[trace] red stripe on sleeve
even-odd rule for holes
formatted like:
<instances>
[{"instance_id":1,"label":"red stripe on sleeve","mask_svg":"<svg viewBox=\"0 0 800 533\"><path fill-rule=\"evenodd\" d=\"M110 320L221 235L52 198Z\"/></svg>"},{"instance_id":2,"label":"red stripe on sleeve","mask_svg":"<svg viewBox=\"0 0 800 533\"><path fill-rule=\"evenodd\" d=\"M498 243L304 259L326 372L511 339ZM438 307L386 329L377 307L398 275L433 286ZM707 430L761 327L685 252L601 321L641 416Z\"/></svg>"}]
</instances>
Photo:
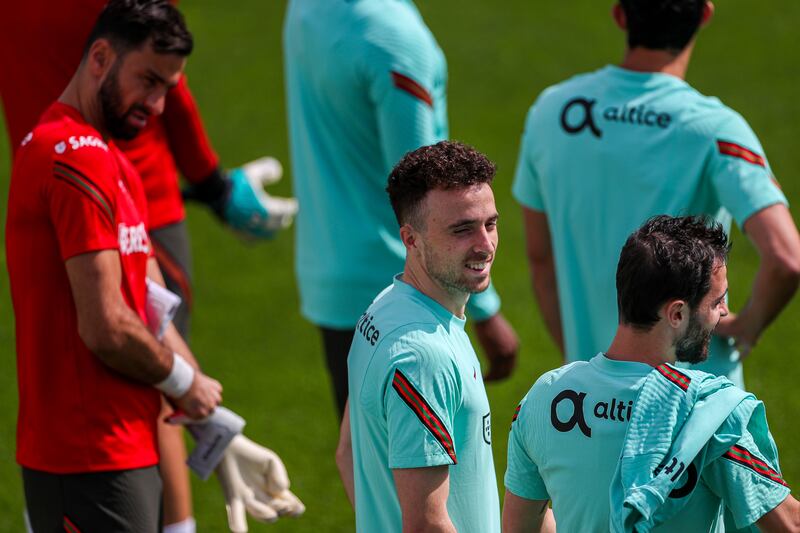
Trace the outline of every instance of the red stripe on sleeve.
<instances>
[{"instance_id":1,"label":"red stripe on sleeve","mask_svg":"<svg viewBox=\"0 0 800 533\"><path fill-rule=\"evenodd\" d=\"M428 106L433 107L433 100L430 94L423 86L413 79L409 77L394 71L391 72L394 86L406 92L427 104Z\"/></svg>"},{"instance_id":2,"label":"red stripe on sleeve","mask_svg":"<svg viewBox=\"0 0 800 533\"><path fill-rule=\"evenodd\" d=\"M764 157L742 146L735 143L719 140L717 140L717 145L720 153L726 155L740 158L748 162L762 167L766 167L766 163Z\"/></svg>"}]
</instances>

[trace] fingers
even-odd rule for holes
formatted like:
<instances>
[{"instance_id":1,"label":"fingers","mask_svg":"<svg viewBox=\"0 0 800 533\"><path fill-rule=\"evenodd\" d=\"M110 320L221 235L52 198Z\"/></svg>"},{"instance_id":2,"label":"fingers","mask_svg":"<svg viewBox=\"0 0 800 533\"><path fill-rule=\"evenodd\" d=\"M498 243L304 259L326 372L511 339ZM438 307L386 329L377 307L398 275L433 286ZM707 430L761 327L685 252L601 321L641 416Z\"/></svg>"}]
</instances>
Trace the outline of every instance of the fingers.
<instances>
[{"instance_id":1,"label":"fingers","mask_svg":"<svg viewBox=\"0 0 800 533\"><path fill-rule=\"evenodd\" d=\"M226 502L226 509L228 517L228 521L229 527L232 533L247 533L248 529L245 504L239 496L232 498Z\"/></svg>"},{"instance_id":2,"label":"fingers","mask_svg":"<svg viewBox=\"0 0 800 533\"><path fill-rule=\"evenodd\" d=\"M197 372L190 388L185 395L175 401L188 417L194 419L204 418L208 416L213 412L215 407L221 403L222 399L222 386L218 381L199 372Z\"/></svg>"},{"instance_id":3,"label":"fingers","mask_svg":"<svg viewBox=\"0 0 800 533\"><path fill-rule=\"evenodd\" d=\"M281 163L277 159L267 156L265 156L245 164L241 168L250 179L262 186L270 185L277 182L281 179L283 171Z\"/></svg>"}]
</instances>

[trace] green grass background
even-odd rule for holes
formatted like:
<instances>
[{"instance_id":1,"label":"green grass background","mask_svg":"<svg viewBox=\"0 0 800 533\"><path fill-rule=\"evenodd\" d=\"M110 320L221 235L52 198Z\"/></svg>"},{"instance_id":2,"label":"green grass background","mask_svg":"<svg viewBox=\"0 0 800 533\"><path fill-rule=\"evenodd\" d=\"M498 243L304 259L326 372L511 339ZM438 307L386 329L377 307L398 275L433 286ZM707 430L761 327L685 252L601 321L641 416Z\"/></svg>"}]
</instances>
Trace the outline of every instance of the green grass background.
<instances>
[{"instance_id":1,"label":"green grass background","mask_svg":"<svg viewBox=\"0 0 800 533\"><path fill-rule=\"evenodd\" d=\"M267 526L251 522L251 531L353 531L353 516L340 485L333 459L338 429L316 329L300 317L293 271L293 236L290 231L271 243L248 245L237 240L201 209L190 208L188 217L193 240L196 283L193 348L208 373L225 383L225 404L247 418L246 434L276 450L286 462L295 490L308 507L305 517ZM620 60L624 39L609 17L611 2L576 0L568 2L537 2L514 0L500 2L419 1L420 10L447 55L449 66L449 110L452 136L476 146L498 163L499 173L494 185L501 217L501 246L493 277L503 299L503 311L518 330L522 343L519 367L511 380L488 387L494 418L494 452L499 484L505 467L507 430L515 405L541 373L559 364L559 358L543 327L530 290L519 209L511 197L510 188L525 113L540 90L573 74ZM289 194L291 177L287 143L281 50L282 2L187 0L180 3L198 43L188 65L189 79L215 146L226 165L233 166L269 152L286 164L287 178L272 192ZM687 79L702 92L717 96L744 115L760 137L790 203L800 201L798 133L800 72L797 68L797 22L800 18L800 1L782 0L766 4L754 0L720 0L715 20L703 32ZM748 385L767 405L771 427L780 448L784 474L790 484L800 483L800 457L792 441L800 400L795 363L800 311L796 299L767 332L745 367ZM22 497L18 469L14 460L16 393L13 320L2 250L3 269L0 279L0 424L0 532L21 532ZM732 309L744 304L759 257L746 238L737 232L729 269ZM226 531L222 496L216 481L194 482L195 513L201 531ZM4 225L10 161L7 137L0 130L0 211Z\"/></svg>"}]
</instances>

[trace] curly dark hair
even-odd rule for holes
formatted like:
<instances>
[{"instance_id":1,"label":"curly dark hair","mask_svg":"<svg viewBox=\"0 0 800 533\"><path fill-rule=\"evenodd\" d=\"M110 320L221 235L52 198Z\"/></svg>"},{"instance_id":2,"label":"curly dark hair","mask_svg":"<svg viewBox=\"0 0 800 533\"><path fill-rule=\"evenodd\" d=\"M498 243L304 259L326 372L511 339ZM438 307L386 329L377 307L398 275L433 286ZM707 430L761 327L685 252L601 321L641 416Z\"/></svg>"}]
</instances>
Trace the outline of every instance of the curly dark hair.
<instances>
[{"instance_id":1,"label":"curly dark hair","mask_svg":"<svg viewBox=\"0 0 800 533\"><path fill-rule=\"evenodd\" d=\"M422 201L428 192L435 189L462 189L485 183L490 185L496 172L496 166L484 155L472 147L456 141L442 141L436 144L422 147L406 154L396 165L389 176L386 189L397 220L401 226L412 221L420 223L416 218Z\"/></svg>"},{"instance_id":2,"label":"curly dark hair","mask_svg":"<svg viewBox=\"0 0 800 533\"><path fill-rule=\"evenodd\" d=\"M696 33L700 25L706 0L620 0L620 4L625 12L627 23L627 39L629 48L641 47L658 50L666 50L677 54L686 47Z\"/></svg>"},{"instance_id":3,"label":"curly dark hair","mask_svg":"<svg viewBox=\"0 0 800 533\"><path fill-rule=\"evenodd\" d=\"M698 216L676 217L660 215L648 220L628 238L621 252L616 275L619 322L647 331L659 320L658 311L663 304L672 299L683 299L694 310L710 289L712 272L721 264L726 262L731 244L721 225L706 217Z\"/></svg>"},{"instance_id":4,"label":"curly dark hair","mask_svg":"<svg viewBox=\"0 0 800 533\"><path fill-rule=\"evenodd\" d=\"M100 14L87 41L84 51L84 58L93 43L100 38L108 39L117 53L123 55L132 50L138 49L149 40L155 52L161 54L173 54L185 57L189 55L193 48L193 38L186 26L183 16L168 0L111 0Z\"/></svg>"}]
</instances>

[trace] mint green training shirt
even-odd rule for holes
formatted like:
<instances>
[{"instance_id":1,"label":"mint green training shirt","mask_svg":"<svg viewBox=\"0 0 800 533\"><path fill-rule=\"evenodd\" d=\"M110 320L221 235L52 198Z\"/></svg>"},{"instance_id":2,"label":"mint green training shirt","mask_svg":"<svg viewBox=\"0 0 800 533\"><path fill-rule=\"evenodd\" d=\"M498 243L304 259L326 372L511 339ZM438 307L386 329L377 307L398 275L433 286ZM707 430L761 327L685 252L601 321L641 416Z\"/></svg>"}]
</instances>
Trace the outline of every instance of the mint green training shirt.
<instances>
[{"instance_id":1,"label":"mint green training shirt","mask_svg":"<svg viewBox=\"0 0 800 533\"><path fill-rule=\"evenodd\" d=\"M660 214L679 215L706 214L718 220L729 231L732 217L740 227L751 215L768 206L787 202L773 178L761 144L744 119L717 99L704 96L676 76L657 73L640 73L609 65L597 71L575 77L544 90L528 113L513 188L514 197L524 206L547 215L554 254L567 361L584 360L609 346L618 323L615 277L619 255L626 238L648 218ZM742 384L738 354L727 339L713 338L709 360L695 368L731 378L735 383Z\"/></svg>"},{"instance_id":2,"label":"mint green training shirt","mask_svg":"<svg viewBox=\"0 0 800 533\"><path fill-rule=\"evenodd\" d=\"M284 60L293 183L300 207L296 223L296 271L303 315L318 326L342 329L350 329L393 274L403 269L405 251L385 188L390 171L406 152L448 138L445 56L413 3L407 0L291 0L288 7L284 25ZM495 290L491 289L471 299L468 309L471 318L479 320L495 315L501 305Z\"/></svg>"},{"instance_id":3,"label":"mint green training shirt","mask_svg":"<svg viewBox=\"0 0 800 533\"><path fill-rule=\"evenodd\" d=\"M449 465L449 493L446 509L459 533L491 533L500 531L499 503L491 445L491 416L479 363L464 329L465 320L455 316L435 301L398 278L376 299L359 320L348 360L349 374L349 408L354 464L356 527L359 532L399 532L402 528L402 516L391 469Z\"/></svg>"},{"instance_id":4,"label":"mint green training shirt","mask_svg":"<svg viewBox=\"0 0 800 533\"><path fill-rule=\"evenodd\" d=\"M508 446L508 464L505 476L505 486L513 495L532 500L552 500L552 506L559 532L605 532L609 531L610 489L636 398L646 378L655 369L643 363L616 361L599 354L588 361L575 362L544 374L533 386L522 401L513 421ZM727 505L743 528L747 520L754 522L766 512L778 505L788 494L787 488L725 456L708 465L699 475L697 485L685 507L672 519L653 530L683 533L724 531L722 512ZM739 443L757 460L777 471L778 464L771 465L751 444L754 440L746 431Z\"/></svg>"}]
</instances>

